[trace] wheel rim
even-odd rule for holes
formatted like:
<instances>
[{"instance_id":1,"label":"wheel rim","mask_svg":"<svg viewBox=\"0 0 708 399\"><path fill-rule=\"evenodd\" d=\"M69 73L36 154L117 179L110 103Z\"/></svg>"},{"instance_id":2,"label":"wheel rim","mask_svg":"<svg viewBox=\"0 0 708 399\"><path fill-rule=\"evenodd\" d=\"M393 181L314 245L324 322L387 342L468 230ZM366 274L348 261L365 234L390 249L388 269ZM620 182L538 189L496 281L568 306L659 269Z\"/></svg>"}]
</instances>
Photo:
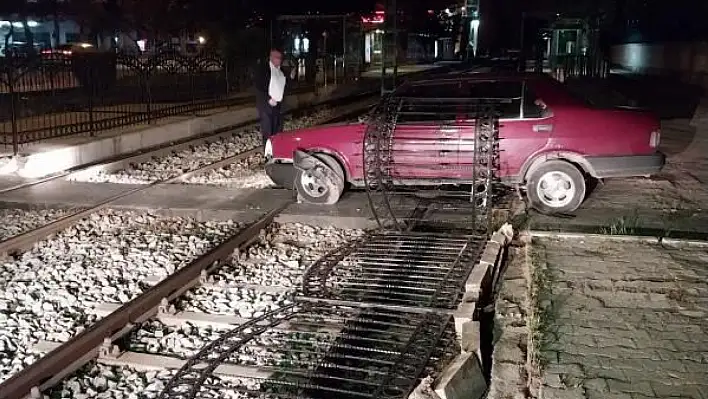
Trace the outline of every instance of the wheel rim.
<instances>
[{"instance_id":1,"label":"wheel rim","mask_svg":"<svg viewBox=\"0 0 708 399\"><path fill-rule=\"evenodd\" d=\"M309 170L302 173L300 179L301 186L306 194L311 197L316 198L322 197L327 194L327 187L318 177L313 174L313 171Z\"/></svg>"},{"instance_id":2,"label":"wheel rim","mask_svg":"<svg viewBox=\"0 0 708 399\"><path fill-rule=\"evenodd\" d=\"M566 206L572 201L576 193L576 187L572 179L567 173L559 171L552 171L542 175L536 187L537 195L541 202L545 205L554 208L558 208Z\"/></svg>"}]
</instances>

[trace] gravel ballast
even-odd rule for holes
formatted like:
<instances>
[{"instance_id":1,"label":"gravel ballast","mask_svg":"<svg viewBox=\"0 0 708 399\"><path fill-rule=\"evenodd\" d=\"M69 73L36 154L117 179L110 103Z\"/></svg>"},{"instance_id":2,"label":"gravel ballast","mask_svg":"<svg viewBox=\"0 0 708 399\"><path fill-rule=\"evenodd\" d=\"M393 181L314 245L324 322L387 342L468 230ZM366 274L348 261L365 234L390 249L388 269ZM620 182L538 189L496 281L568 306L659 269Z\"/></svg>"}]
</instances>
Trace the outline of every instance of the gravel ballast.
<instances>
[{"instance_id":1,"label":"gravel ballast","mask_svg":"<svg viewBox=\"0 0 708 399\"><path fill-rule=\"evenodd\" d=\"M76 176L73 180L100 183L129 184L149 184L159 181L168 179L258 147L263 142L258 128L252 127L246 129L231 137L210 143L195 146L170 155L133 165L128 168L112 173L100 172L94 175ZM227 167L214 171L209 171L190 178L184 183L193 184L209 184L226 185L242 188L261 188L268 187L272 183L262 171L263 156L245 159ZM314 125L331 118L334 113L332 108L323 107L308 115L296 118L292 118L284 122L284 130L294 130Z\"/></svg>"},{"instance_id":2,"label":"gravel ballast","mask_svg":"<svg viewBox=\"0 0 708 399\"><path fill-rule=\"evenodd\" d=\"M80 209L58 208L30 209L6 208L0 210L0 221L3 221L0 225L0 241L6 240L12 237L19 235L80 211Z\"/></svg>"},{"instance_id":3,"label":"gravel ballast","mask_svg":"<svg viewBox=\"0 0 708 399\"><path fill-rule=\"evenodd\" d=\"M96 316L86 312L96 303L124 303L134 298L149 287L141 281L150 276L166 276L187 264L243 227L234 221L214 222L197 222L188 218L166 218L143 213L105 210L92 215L48 240L42 241L13 261L0 265L0 382L35 361L38 355L29 352L30 348L40 340L64 342L96 321Z\"/></svg>"},{"instance_id":4,"label":"gravel ballast","mask_svg":"<svg viewBox=\"0 0 708 399\"><path fill-rule=\"evenodd\" d=\"M307 267L330 251L346 242L361 237L365 232L361 230L345 230L332 227L324 228L294 223L273 225L261 232L258 239L248 250L235 254L231 262L218 269L212 276L211 285L228 284L249 284L249 288L198 287L185 294L176 304L177 310L235 316L247 318L260 316L264 313L290 303L301 282L302 274ZM157 395L172 376L172 371L146 372L122 368L94 365L66 381L54 390L55 398L84 397L76 395L93 395L103 398L151 398ZM131 333L129 341L129 350L184 359L194 355L205 345L221 337L228 329L221 327L199 327L187 324L178 327L165 325L152 319ZM244 366L276 365L282 362L303 361L308 360L287 358L287 344L299 340L315 340L323 344L331 339L332 335L271 331L249 342L231 361ZM222 391L199 397L242 398L248 397L233 391ZM235 380L239 385L259 389L259 383L254 380ZM283 293L275 293L252 285L284 288ZM220 383L229 383L225 378Z\"/></svg>"}]
</instances>

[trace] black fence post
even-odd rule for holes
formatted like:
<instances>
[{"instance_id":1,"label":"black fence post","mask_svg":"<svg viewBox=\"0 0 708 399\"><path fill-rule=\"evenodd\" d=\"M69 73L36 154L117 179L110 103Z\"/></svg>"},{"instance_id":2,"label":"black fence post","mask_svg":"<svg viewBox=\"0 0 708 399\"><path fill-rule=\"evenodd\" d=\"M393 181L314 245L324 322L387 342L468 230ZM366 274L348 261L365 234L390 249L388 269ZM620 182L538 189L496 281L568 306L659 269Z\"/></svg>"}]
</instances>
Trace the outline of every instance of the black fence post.
<instances>
[{"instance_id":1,"label":"black fence post","mask_svg":"<svg viewBox=\"0 0 708 399\"><path fill-rule=\"evenodd\" d=\"M150 79L152 71L150 69L146 69L143 74L142 79L144 79L144 94L146 101L146 106L147 120L148 124L152 124L153 120L152 115L151 97L150 86Z\"/></svg>"},{"instance_id":2,"label":"black fence post","mask_svg":"<svg viewBox=\"0 0 708 399\"><path fill-rule=\"evenodd\" d=\"M88 82L88 91L89 89L88 98L89 124L90 137L94 137L96 134L95 130L94 107L94 97L96 89L96 74L93 66L89 62L88 69L89 67Z\"/></svg>"},{"instance_id":3,"label":"black fence post","mask_svg":"<svg viewBox=\"0 0 708 399\"><path fill-rule=\"evenodd\" d=\"M18 155L19 151L19 138L17 114L16 95L14 88L13 63L10 63L8 70L8 90L10 95L11 115L12 142L13 148L13 155Z\"/></svg>"},{"instance_id":4,"label":"black fence post","mask_svg":"<svg viewBox=\"0 0 708 399\"><path fill-rule=\"evenodd\" d=\"M195 76L197 72L198 65L194 63L188 68L188 73L190 88L191 104L192 114L197 116L197 110L195 106L196 103L195 98Z\"/></svg>"},{"instance_id":5,"label":"black fence post","mask_svg":"<svg viewBox=\"0 0 708 399\"><path fill-rule=\"evenodd\" d=\"M222 65L224 71L225 77L225 98L227 99L226 104L228 110L229 104L228 100L230 93L230 83L229 79L230 77L229 72L230 64L228 59L224 57Z\"/></svg>"}]
</instances>

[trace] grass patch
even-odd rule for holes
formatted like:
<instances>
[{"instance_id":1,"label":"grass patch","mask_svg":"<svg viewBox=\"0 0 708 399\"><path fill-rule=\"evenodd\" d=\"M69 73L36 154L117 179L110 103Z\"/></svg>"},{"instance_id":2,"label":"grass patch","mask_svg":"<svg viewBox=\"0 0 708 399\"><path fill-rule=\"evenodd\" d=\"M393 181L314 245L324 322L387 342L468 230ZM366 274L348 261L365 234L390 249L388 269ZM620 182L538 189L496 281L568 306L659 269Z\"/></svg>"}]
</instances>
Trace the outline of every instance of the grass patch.
<instances>
[{"instance_id":1,"label":"grass patch","mask_svg":"<svg viewBox=\"0 0 708 399\"><path fill-rule=\"evenodd\" d=\"M688 207L678 204L671 208L668 215L664 215L663 220L663 237L671 237L671 234L680 231L690 230L691 220L700 214L700 209L692 207Z\"/></svg>"},{"instance_id":2,"label":"grass patch","mask_svg":"<svg viewBox=\"0 0 708 399\"><path fill-rule=\"evenodd\" d=\"M555 321L558 319L560 303L559 297L553 292L557 280L554 272L547 264L545 252L545 247L536 240L532 240L530 252L530 269L531 285L529 290L530 294L529 326L530 332L529 359L534 371L541 375L556 353L553 349L553 345L558 341L558 325Z\"/></svg>"},{"instance_id":3,"label":"grass patch","mask_svg":"<svg viewBox=\"0 0 708 399\"><path fill-rule=\"evenodd\" d=\"M625 216L620 217L613 220L606 226L600 228L600 234L607 235L635 235L639 229L639 225L640 219L637 211L635 210L631 215Z\"/></svg>"}]
</instances>

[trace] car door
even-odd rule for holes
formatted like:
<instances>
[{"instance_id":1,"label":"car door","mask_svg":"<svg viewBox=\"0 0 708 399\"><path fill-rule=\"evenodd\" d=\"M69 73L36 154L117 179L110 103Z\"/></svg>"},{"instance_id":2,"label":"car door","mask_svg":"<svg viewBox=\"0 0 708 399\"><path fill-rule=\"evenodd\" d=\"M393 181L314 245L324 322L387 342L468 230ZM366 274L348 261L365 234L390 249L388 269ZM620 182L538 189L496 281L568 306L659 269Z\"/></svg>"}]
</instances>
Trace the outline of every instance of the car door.
<instances>
[{"instance_id":1,"label":"car door","mask_svg":"<svg viewBox=\"0 0 708 399\"><path fill-rule=\"evenodd\" d=\"M457 110L455 104L448 101L442 96L433 97L428 91L418 90L416 97L404 96L401 101L391 143L391 152L390 167L395 177L404 180L416 180L420 183L443 182L459 178L458 158L460 141L463 130L458 126L456 118ZM434 89L436 94L440 88L436 85Z\"/></svg>"},{"instance_id":2,"label":"car door","mask_svg":"<svg viewBox=\"0 0 708 399\"><path fill-rule=\"evenodd\" d=\"M542 100L536 96L526 83L523 83L523 97L502 113L499 124L500 148L500 178L508 180L516 180L519 176L524 163L549 145L552 138L554 127L554 117L552 111L546 107Z\"/></svg>"},{"instance_id":3,"label":"car door","mask_svg":"<svg viewBox=\"0 0 708 399\"><path fill-rule=\"evenodd\" d=\"M553 127L552 117L550 113L534 103L536 99L522 80L504 80L502 81L488 81L476 83L471 92L471 98L494 108L498 118L500 161L500 177L504 179L518 175L522 166L526 159L547 146L552 133ZM474 147L476 127L472 127L464 132L458 157L460 168L464 173L460 178L464 181L471 181L473 176Z\"/></svg>"}]
</instances>

